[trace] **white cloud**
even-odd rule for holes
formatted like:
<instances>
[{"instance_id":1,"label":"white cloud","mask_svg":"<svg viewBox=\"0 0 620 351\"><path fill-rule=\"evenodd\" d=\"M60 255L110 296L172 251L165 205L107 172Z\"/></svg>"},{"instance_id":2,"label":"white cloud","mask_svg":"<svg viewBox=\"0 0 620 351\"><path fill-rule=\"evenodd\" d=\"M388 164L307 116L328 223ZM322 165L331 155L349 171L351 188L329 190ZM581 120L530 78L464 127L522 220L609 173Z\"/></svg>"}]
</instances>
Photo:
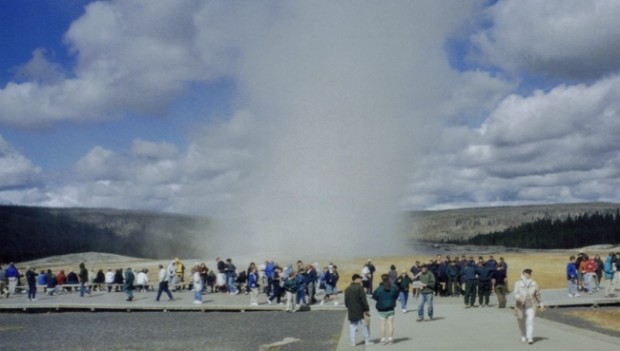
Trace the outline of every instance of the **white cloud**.
<instances>
[{"instance_id":1,"label":"white cloud","mask_svg":"<svg viewBox=\"0 0 620 351\"><path fill-rule=\"evenodd\" d=\"M617 19L620 15L620 3L614 0L593 0L589 1L571 0L552 0L543 2L535 0L507 0L498 2L486 12L492 24L489 28L477 33L473 38L481 54L479 59L512 71L522 71L562 78L592 79L616 72L620 67L620 27L617 23Z\"/></svg>"},{"instance_id":2,"label":"white cloud","mask_svg":"<svg viewBox=\"0 0 620 351\"><path fill-rule=\"evenodd\" d=\"M33 165L31 161L24 156L1 136L0 137L0 192L7 189L20 188L27 188L35 186L43 180L40 178L41 172L40 167Z\"/></svg>"},{"instance_id":3,"label":"white cloud","mask_svg":"<svg viewBox=\"0 0 620 351\"><path fill-rule=\"evenodd\" d=\"M133 155L141 157L146 157L158 159L165 158L171 158L175 157L178 153L178 149L174 144L166 142L161 142L159 143L147 141L140 139L136 139L132 142L131 151Z\"/></svg>"}]
</instances>

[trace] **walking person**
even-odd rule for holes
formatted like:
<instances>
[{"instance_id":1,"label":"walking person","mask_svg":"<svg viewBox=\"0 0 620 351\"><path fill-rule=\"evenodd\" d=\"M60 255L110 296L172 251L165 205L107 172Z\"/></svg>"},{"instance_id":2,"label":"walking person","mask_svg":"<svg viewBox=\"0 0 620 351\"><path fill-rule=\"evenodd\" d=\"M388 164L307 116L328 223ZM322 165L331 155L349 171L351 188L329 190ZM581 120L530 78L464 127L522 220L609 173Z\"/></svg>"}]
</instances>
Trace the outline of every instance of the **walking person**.
<instances>
[{"instance_id":1,"label":"walking person","mask_svg":"<svg viewBox=\"0 0 620 351\"><path fill-rule=\"evenodd\" d=\"M370 333L368 325L365 320L366 318L370 319L369 307L364 289L361 284L362 282L362 277L358 274L353 274L350 286L345 289L344 296L345 307L347 308L349 324L349 334L351 346L356 346L357 328L361 327L365 345L372 345L373 343L370 339Z\"/></svg>"},{"instance_id":2,"label":"walking person","mask_svg":"<svg viewBox=\"0 0 620 351\"><path fill-rule=\"evenodd\" d=\"M167 271L160 263L159 267L160 271L159 272L159 284L156 299L156 301L159 301L162 293L164 292L168 295L169 299L169 301L173 301L173 297L169 289L168 282L169 276Z\"/></svg>"},{"instance_id":3,"label":"walking person","mask_svg":"<svg viewBox=\"0 0 620 351\"><path fill-rule=\"evenodd\" d=\"M394 316L394 310L399 294L398 290L395 286L391 284L389 274L384 274L381 276L382 282L372 294L373 299L377 301L376 306L381 322L381 344L393 344L394 326L393 320Z\"/></svg>"},{"instance_id":4,"label":"walking person","mask_svg":"<svg viewBox=\"0 0 620 351\"><path fill-rule=\"evenodd\" d=\"M422 264L421 269L419 276L421 287L420 295L418 299L418 316L417 321L424 321L424 309L425 305L428 305L427 310L428 319L432 320L434 311L433 308L433 297L434 293L433 289L436 283L436 280L432 272L429 271L426 264Z\"/></svg>"},{"instance_id":5,"label":"walking person","mask_svg":"<svg viewBox=\"0 0 620 351\"><path fill-rule=\"evenodd\" d=\"M286 279L284 283L284 287L286 298L286 312L295 312L296 308L296 299L298 288L297 273L293 271Z\"/></svg>"},{"instance_id":6,"label":"walking person","mask_svg":"<svg viewBox=\"0 0 620 351\"><path fill-rule=\"evenodd\" d=\"M542 311L544 311L544 307L542 302L538 284L531 278L532 270L530 269L524 269L521 276L521 279L516 282L513 289L514 297L516 302L515 307L515 312L521 334L521 341L533 344L533 335L535 311L537 307Z\"/></svg>"},{"instance_id":7,"label":"walking person","mask_svg":"<svg viewBox=\"0 0 620 351\"><path fill-rule=\"evenodd\" d=\"M89 283L88 275L88 271L86 268L84 263L83 262L79 264L79 272L78 276L80 285L80 297L83 297L85 293L89 294L90 295L91 294L91 290L85 285Z\"/></svg>"},{"instance_id":8,"label":"walking person","mask_svg":"<svg viewBox=\"0 0 620 351\"><path fill-rule=\"evenodd\" d=\"M133 272L132 272L131 268L128 267L125 271L124 276L124 291L128 297L125 301L132 301L133 299L133 286L135 277Z\"/></svg>"},{"instance_id":9,"label":"walking person","mask_svg":"<svg viewBox=\"0 0 620 351\"><path fill-rule=\"evenodd\" d=\"M615 286L614 282L615 264L615 255L612 251L607 257L604 263L603 272L605 279L606 286L605 287L605 297L608 298L617 296L614 294Z\"/></svg>"},{"instance_id":10,"label":"walking person","mask_svg":"<svg viewBox=\"0 0 620 351\"><path fill-rule=\"evenodd\" d=\"M37 287L36 286L36 276L37 276L34 268L28 268L28 269L25 274L28 286L28 300L31 301L37 301L36 296Z\"/></svg>"},{"instance_id":11,"label":"walking person","mask_svg":"<svg viewBox=\"0 0 620 351\"><path fill-rule=\"evenodd\" d=\"M281 304L281 268L279 265L275 265L272 277L272 286L273 294L269 297L268 302L270 305L275 298L278 304Z\"/></svg>"}]
</instances>

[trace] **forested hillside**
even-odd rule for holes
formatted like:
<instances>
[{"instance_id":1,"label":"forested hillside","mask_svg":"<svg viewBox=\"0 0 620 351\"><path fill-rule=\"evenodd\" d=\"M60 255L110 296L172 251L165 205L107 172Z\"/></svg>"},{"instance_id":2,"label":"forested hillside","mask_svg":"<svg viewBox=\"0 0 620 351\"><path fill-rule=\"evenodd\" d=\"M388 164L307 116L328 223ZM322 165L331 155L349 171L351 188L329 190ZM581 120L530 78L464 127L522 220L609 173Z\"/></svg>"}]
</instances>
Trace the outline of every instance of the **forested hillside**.
<instances>
[{"instance_id":1,"label":"forested hillside","mask_svg":"<svg viewBox=\"0 0 620 351\"><path fill-rule=\"evenodd\" d=\"M171 214L105 209L61 208L52 208L9 206L0 206L0 262L29 260L48 256L91 251L112 253L134 257L155 258L169 258L182 252L187 257L198 257L201 249L195 244L202 238L206 238L208 222L202 218Z\"/></svg>"}]
</instances>

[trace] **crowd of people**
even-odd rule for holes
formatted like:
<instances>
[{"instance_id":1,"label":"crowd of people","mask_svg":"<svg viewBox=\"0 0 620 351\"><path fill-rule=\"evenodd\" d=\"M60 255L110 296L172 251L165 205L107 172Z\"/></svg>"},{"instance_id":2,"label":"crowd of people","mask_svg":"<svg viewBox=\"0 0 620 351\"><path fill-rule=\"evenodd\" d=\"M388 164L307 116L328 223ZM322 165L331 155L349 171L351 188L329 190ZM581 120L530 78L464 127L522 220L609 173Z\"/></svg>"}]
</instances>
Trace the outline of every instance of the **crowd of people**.
<instances>
[{"instance_id":1,"label":"crowd of people","mask_svg":"<svg viewBox=\"0 0 620 351\"><path fill-rule=\"evenodd\" d=\"M597 291L601 290L601 282L604 277L605 285L605 298L616 297L615 291L615 287L620 281L620 252L610 252L604 261L598 254L590 256L581 250L578 255L569 257L569 261L566 267L566 274L569 297L579 297L581 292L591 294Z\"/></svg>"}]
</instances>

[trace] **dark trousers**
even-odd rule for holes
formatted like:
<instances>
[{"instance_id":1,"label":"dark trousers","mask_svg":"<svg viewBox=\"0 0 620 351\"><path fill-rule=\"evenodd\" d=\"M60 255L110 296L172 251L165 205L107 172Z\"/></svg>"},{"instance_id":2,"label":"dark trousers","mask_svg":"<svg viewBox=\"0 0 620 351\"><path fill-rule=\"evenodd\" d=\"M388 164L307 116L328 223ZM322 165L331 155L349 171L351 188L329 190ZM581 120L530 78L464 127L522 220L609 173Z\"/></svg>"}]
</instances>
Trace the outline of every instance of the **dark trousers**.
<instances>
[{"instance_id":1,"label":"dark trousers","mask_svg":"<svg viewBox=\"0 0 620 351\"><path fill-rule=\"evenodd\" d=\"M271 301L274 299L276 299L277 303L280 303L281 301L281 288L278 281L277 283L273 284L273 295L268 299Z\"/></svg>"},{"instance_id":2,"label":"dark trousers","mask_svg":"<svg viewBox=\"0 0 620 351\"><path fill-rule=\"evenodd\" d=\"M448 279L448 295L455 296L459 296L460 294L460 288L457 276L449 276Z\"/></svg>"},{"instance_id":3,"label":"dark trousers","mask_svg":"<svg viewBox=\"0 0 620 351\"><path fill-rule=\"evenodd\" d=\"M475 280L466 280L465 283L464 299L465 305L472 306L475 304L476 295L477 289L477 284Z\"/></svg>"},{"instance_id":4,"label":"dark trousers","mask_svg":"<svg viewBox=\"0 0 620 351\"><path fill-rule=\"evenodd\" d=\"M168 286L168 281L164 281L159 283L158 292L157 291L156 301L159 301L161 295L164 291L168 296L171 301L173 298Z\"/></svg>"},{"instance_id":5,"label":"dark trousers","mask_svg":"<svg viewBox=\"0 0 620 351\"><path fill-rule=\"evenodd\" d=\"M499 284L495 286L495 292L497 296L498 302L498 307L501 308L505 308L506 306L506 299L507 289L506 285L500 284Z\"/></svg>"},{"instance_id":6,"label":"dark trousers","mask_svg":"<svg viewBox=\"0 0 620 351\"><path fill-rule=\"evenodd\" d=\"M489 302L491 290L491 282L489 281L479 281L478 286L479 305L485 305L489 306Z\"/></svg>"}]
</instances>

